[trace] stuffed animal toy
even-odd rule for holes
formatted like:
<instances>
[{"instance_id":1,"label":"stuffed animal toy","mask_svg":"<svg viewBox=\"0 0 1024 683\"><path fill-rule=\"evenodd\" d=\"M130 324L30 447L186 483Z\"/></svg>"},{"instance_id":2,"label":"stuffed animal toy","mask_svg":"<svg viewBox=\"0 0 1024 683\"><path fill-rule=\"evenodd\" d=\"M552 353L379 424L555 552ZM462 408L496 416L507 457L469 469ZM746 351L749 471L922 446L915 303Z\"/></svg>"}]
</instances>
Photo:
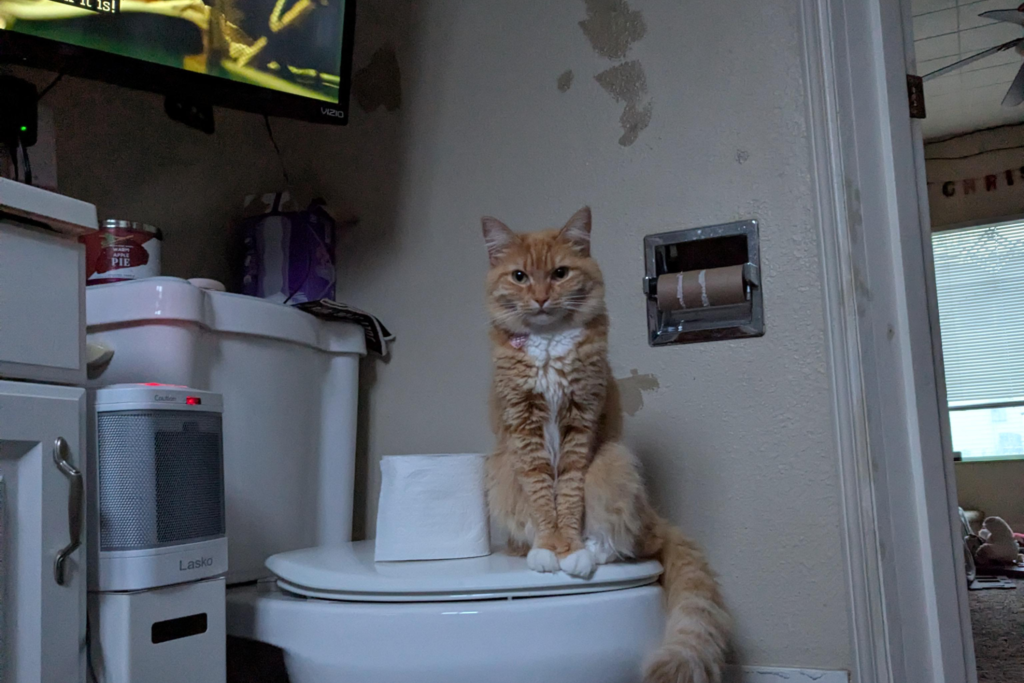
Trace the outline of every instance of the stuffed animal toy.
<instances>
[{"instance_id":1,"label":"stuffed animal toy","mask_svg":"<svg viewBox=\"0 0 1024 683\"><path fill-rule=\"evenodd\" d=\"M1000 517L989 517L984 520L983 527L978 534L983 543L974 555L979 565L999 565L1012 564L1018 561L1020 553L1012 530L1006 522Z\"/></svg>"}]
</instances>

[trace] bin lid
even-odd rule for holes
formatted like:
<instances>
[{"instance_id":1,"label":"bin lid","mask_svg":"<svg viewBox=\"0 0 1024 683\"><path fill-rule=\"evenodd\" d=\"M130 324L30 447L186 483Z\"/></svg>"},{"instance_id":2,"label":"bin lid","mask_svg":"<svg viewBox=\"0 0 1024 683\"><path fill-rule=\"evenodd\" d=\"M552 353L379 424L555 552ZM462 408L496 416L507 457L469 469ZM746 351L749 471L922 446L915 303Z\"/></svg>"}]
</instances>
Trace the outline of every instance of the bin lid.
<instances>
[{"instance_id":1,"label":"bin lid","mask_svg":"<svg viewBox=\"0 0 1024 683\"><path fill-rule=\"evenodd\" d=\"M155 277L86 287L86 308L87 328L90 333L104 329L148 323L184 322L199 325L212 331L254 336L300 344L331 353L366 355L365 335L362 327L353 323L323 320L293 307L254 297L199 288L184 279L172 277Z\"/></svg>"}]
</instances>

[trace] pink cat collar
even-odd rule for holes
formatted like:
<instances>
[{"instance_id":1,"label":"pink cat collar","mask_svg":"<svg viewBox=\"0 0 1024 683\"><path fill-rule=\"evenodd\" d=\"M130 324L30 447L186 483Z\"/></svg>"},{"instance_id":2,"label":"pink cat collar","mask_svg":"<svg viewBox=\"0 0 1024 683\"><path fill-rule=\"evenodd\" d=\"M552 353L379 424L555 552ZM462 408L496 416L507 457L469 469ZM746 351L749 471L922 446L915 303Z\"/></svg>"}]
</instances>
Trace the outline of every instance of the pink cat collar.
<instances>
[{"instance_id":1,"label":"pink cat collar","mask_svg":"<svg viewBox=\"0 0 1024 683\"><path fill-rule=\"evenodd\" d=\"M520 333L516 333L511 336L509 341L513 348L520 349L524 346L529 336L528 334Z\"/></svg>"}]
</instances>

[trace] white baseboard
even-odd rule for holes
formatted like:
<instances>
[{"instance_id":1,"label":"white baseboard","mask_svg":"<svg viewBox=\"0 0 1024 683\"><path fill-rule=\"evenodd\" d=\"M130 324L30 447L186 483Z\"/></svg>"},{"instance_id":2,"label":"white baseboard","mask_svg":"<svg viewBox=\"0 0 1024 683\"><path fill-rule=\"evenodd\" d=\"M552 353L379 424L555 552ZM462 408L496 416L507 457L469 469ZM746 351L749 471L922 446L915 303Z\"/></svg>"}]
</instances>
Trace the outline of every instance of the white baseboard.
<instances>
[{"instance_id":1,"label":"white baseboard","mask_svg":"<svg viewBox=\"0 0 1024 683\"><path fill-rule=\"evenodd\" d=\"M849 683L849 673L845 671L837 671L805 669L745 666L731 666L726 668L722 683Z\"/></svg>"}]
</instances>

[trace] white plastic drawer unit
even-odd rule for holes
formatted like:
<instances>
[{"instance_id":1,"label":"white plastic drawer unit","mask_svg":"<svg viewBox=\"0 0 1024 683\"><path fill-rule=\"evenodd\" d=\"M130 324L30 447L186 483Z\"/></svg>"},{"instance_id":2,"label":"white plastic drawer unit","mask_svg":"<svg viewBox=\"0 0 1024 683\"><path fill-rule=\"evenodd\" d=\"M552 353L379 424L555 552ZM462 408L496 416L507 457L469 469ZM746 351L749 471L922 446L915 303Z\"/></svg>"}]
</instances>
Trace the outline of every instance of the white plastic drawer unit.
<instances>
[{"instance_id":1,"label":"white plastic drawer unit","mask_svg":"<svg viewBox=\"0 0 1024 683\"><path fill-rule=\"evenodd\" d=\"M85 265L84 248L77 237L97 227L95 208L90 204L0 178L0 378L72 384L85 382Z\"/></svg>"},{"instance_id":2,"label":"white plastic drawer unit","mask_svg":"<svg viewBox=\"0 0 1024 683\"><path fill-rule=\"evenodd\" d=\"M0 380L0 588L0 679L5 683L79 683L85 680L86 593L84 515L85 389Z\"/></svg>"}]
</instances>

